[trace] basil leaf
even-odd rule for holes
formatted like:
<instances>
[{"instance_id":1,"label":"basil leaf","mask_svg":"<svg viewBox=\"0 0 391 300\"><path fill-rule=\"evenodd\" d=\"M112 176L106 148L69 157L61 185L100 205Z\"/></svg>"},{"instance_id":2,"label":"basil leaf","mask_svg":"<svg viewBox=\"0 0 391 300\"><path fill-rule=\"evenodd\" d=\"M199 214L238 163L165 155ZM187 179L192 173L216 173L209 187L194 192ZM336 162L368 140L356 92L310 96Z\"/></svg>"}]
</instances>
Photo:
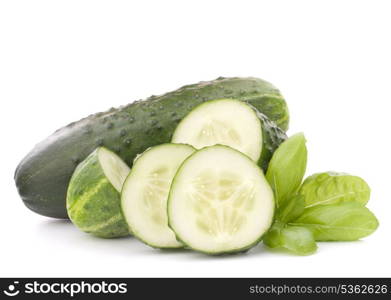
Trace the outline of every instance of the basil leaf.
<instances>
[{"instance_id":1,"label":"basil leaf","mask_svg":"<svg viewBox=\"0 0 391 300\"><path fill-rule=\"evenodd\" d=\"M271 229L264 238L264 244L270 248L278 248L285 249L297 254L302 255L308 255L313 253L317 250L317 246L312 233L310 230L304 227L286 225L282 223L276 222Z\"/></svg>"},{"instance_id":2,"label":"basil leaf","mask_svg":"<svg viewBox=\"0 0 391 300\"><path fill-rule=\"evenodd\" d=\"M301 184L306 169L307 157L306 141L303 133L298 133L289 138L280 145L274 153L270 162L266 175L267 180L273 189L275 194L277 209L287 199L294 194Z\"/></svg>"},{"instance_id":3,"label":"basil leaf","mask_svg":"<svg viewBox=\"0 0 391 300\"><path fill-rule=\"evenodd\" d=\"M302 226L311 230L316 241L353 241L368 236L376 230L379 224L377 219L369 209L359 203L351 202L344 202L336 204L314 206L306 209L300 217L289 225Z\"/></svg>"},{"instance_id":4,"label":"basil leaf","mask_svg":"<svg viewBox=\"0 0 391 300\"><path fill-rule=\"evenodd\" d=\"M312 207L318 205L335 204L345 202L350 202L352 201L360 203L364 205L368 202L370 195L370 189L367 183L359 177L342 173L330 172L326 172L322 173L318 173L308 177L303 183L298 193L304 196L306 207Z\"/></svg>"},{"instance_id":5,"label":"basil leaf","mask_svg":"<svg viewBox=\"0 0 391 300\"><path fill-rule=\"evenodd\" d=\"M292 197L287 199L278 209L276 215L276 219L284 223L286 223L298 218L303 212L305 208L304 196L300 195L296 195Z\"/></svg>"},{"instance_id":6,"label":"basil leaf","mask_svg":"<svg viewBox=\"0 0 391 300\"><path fill-rule=\"evenodd\" d=\"M269 247L270 248L278 248L282 247L283 243L281 235L281 232L286 224L275 221L272 226L269 230L263 237L263 243Z\"/></svg>"}]
</instances>

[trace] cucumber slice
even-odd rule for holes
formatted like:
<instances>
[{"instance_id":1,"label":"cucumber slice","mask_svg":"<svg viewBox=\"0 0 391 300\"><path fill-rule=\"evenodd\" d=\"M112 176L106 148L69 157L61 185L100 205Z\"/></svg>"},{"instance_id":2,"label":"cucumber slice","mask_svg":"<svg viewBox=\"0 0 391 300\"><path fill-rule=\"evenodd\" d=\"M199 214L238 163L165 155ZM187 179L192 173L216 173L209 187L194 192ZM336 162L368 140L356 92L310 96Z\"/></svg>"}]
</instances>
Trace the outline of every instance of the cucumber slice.
<instances>
[{"instance_id":1,"label":"cucumber slice","mask_svg":"<svg viewBox=\"0 0 391 300\"><path fill-rule=\"evenodd\" d=\"M273 219L274 209L274 200L272 191L263 174L262 170L246 156L238 151L226 146L216 145L201 149L189 157L180 167L172 183L168 204L169 225L175 232L178 238L192 249L210 254L216 254L231 253L243 251L257 244L263 235L270 227Z\"/></svg>"},{"instance_id":2,"label":"cucumber slice","mask_svg":"<svg viewBox=\"0 0 391 300\"><path fill-rule=\"evenodd\" d=\"M173 231L168 227L167 212L167 200L171 183L176 171L184 160L196 150L192 146L180 144L163 144L149 149L135 159L132 170L125 182L122 192L122 197L121 201L123 214L133 234L143 242L155 248L177 248L184 247L182 243L178 242Z\"/></svg>"},{"instance_id":3,"label":"cucumber slice","mask_svg":"<svg viewBox=\"0 0 391 300\"><path fill-rule=\"evenodd\" d=\"M77 167L72 177L68 188L67 197L67 212L72 222L81 230L99 237L109 238L125 236L129 234L128 227L121 213L120 202L120 191L130 169L116 154L103 147L99 147L92 153L81 163Z\"/></svg>"},{"instance_id":4,"label":"cucumber slice","mask_svg":"<svg viewBox=\"0 0 391 300\"><path fill-rule=\"evenodd\" d=\"M255 110L245 103L237 100L229 99L220 99L206 102L198 106L189 113L178 125L173 135L172 142L189 144L198 149L217 144L226 145L238 150L247 155L256 162L260 159L262 148L262 125Z\"/></svg>"}]
</instances>

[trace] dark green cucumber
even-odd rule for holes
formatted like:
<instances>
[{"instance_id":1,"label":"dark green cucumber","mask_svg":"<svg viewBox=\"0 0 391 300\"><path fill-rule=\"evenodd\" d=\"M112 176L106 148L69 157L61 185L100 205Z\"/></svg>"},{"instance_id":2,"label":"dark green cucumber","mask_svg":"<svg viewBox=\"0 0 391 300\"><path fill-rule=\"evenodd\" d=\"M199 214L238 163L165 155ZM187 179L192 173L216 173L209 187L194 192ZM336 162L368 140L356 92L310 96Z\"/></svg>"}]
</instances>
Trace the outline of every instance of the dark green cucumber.
<instances>
[{"instance_id":1,"label":"dark green cucumber","mask_svg":"<svg viewBox=\"0 0 391 300\"><path fill-rule=\"evenodd\" d=\"M163 143L169 142L177 124L185 115L197 105L208 100L223 98L232 98L248 102L285 130L287 129L289 116L285 100L277 89L269 83L257 78L219 78L215 80L186 86L175 91L159 96L153 96L143 101L137 101L125 106L100 113L95 114L62 128L34 147L21 162L15 171L15 180L18 191L26 206L33 211L42 215L57 218L68 218L65 204L67 187L72 174L79 162L83 161L97 146L105 146L116 153L131 166L135 156L149 147Z\"/></svg>"}]
</instances>

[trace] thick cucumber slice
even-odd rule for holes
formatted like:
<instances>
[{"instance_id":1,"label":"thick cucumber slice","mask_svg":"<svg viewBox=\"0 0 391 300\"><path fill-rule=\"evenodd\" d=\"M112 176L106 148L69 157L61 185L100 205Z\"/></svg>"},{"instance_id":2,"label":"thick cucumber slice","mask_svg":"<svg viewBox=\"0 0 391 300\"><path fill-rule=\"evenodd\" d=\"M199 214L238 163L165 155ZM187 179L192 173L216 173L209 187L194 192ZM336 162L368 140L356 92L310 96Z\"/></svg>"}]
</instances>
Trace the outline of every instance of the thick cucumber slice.
<instances>
[{"instance_id":1,"label":"thick cucumber slice","mask_svg":"<svg viewBox=\"0 0 391 300\"><path fill-rule=\"evenodd\" d=\"M247 249L256 244L271 225L274 212L274 200L272 191L263 174L261 169L245 155L227 146L218 145L200 149L189 157L180 167L172 183L168 204L169 225L175 232L178 238L192 249L211 254L217 254L239 252Z\"/></svg>"},{"instance_id":2,"label":"thick cucumber slice","mask_svg":"<svg viewBox=\"0 0 391 300\"><path fill-rule=\"evenodd\" d=\"M258 161L261 155L262 147L262 124L254 109L248 105L240 101L231 99L221 99L217 100L209 101L198 106L189 113L178 125L173 135L172 143L183 143L193 145L195 148L200 149L206 146L211 146L217 144L226 145L238 150L247 155L255 161Z\"/></svg>"},{"instance_id":3,"label":"thick cucumber slice","mask_svg":"<svg viewBox=\"0 0 391 300\"><path fill-rule=\"evenodd\" d=\"M177 170L184 160L196 150L192 146L180 144L164 144L150 148L147 150L136 159L131 172L125 182L122 192L122 210L126 220L133 234L145 243L153 247L160 248L176 248L183 247L182 243L178 242L173 231L168 227L167 212L167 200L172 180Z\"/></svg>"},{"instance_id":4,"label":"thick cucumber slice","mask_svg":"<svg viewBox=\"0 0 391 300\"><path fill-rule=\"evenodd\" d=\"M125 236L129 234L128 227L121 213L120 202L120 192L123 184L130 170L129 168L117 155L105 148L100 147L88 156L76 169L72 177L68 188L67 197L67 212L72 222L81 230L99 237L110 238Z\"/></svg>"}]
</instances>

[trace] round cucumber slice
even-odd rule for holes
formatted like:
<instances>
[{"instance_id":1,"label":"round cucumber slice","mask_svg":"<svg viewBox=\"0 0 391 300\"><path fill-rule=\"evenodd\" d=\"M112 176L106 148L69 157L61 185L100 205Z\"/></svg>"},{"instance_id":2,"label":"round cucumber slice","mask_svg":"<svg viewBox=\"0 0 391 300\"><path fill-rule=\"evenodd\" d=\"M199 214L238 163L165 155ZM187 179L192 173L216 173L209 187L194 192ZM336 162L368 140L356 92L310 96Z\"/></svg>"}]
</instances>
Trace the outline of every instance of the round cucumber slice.
<instances>
[{"instance_id":1,"label":"round cucumber slice","mask_svg":"<svg viewBox=\"0 0 391 300\"><path fill-rule=\"evenodd\" d=\"M143 242L155 248L177 248L184 247L182 243L178 242L174 233L168 226L167 213L167 200L172 180L177 170L184 160L196 150L192 146L180 144L164 144L148 149L135 160L132 170L125 182L123 188L121 201L123 214L133 234Z\"/></svg>"},{"instance_id":2,"label":"round cucumber slice","mask_svg":"<svg viewBox=\"0 0 391 300\"><path fill-rule=\"evenodd\" d=\"M263 174L261 169L245 155L227 146L217 145L201 149L189 157L180 167L172 183L168 204L169 225L175 232L178 238L192 249L210 254L216 254L231 253L243 251L257 244L271 225L274 212L274 200L272 191Z\"/></svg>"},{"instance_id":3,"label":"round cucumber slice","mask_svg":"<svg viewBox=\"0 0 391 300\"><path fill-rule=\"evenodd\" d=\"M172 142L189 144L198 149L208 146L219 144L229 146L247 155L256 162L260 159L263 141L262 132L262 125L255 110L244 102L232 99L220 99L206 102L198 106L189 113L178 125L173 135Z\"/></svg>"},{"instance_id":4,"label":"round cucumber slice","mask_svg":"<svg viewBox=\"0 0 391 300\"><path fill-rule=\"evenodd\" d=\"M120 200L120 191L130 169L116 154L103 147L99 147L82 162L77 167L70 181L67 193L67 212L72 222L81 230L99 237L110 238L125 236L129 234L128 227L121 213Z\"/></svg>"}]
</instances>

